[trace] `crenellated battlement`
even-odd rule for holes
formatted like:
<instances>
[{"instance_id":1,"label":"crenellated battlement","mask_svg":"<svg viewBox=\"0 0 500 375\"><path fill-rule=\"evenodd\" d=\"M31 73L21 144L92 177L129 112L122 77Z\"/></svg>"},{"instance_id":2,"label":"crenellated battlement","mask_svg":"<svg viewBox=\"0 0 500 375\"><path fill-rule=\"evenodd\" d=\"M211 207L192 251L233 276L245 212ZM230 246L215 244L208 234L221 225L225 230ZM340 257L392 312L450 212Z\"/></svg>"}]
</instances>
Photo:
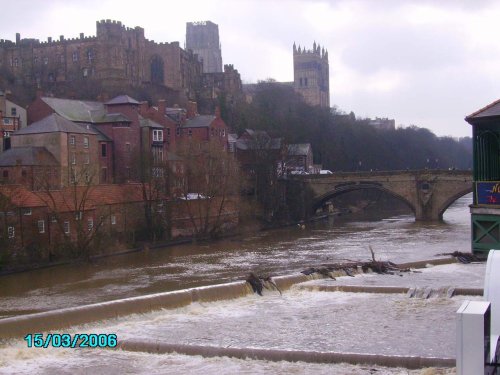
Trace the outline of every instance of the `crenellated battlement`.
<instances>
[{"instance_id":1,"label":"crenellated battlement","mask_svg":"<svg viewBox=\"0 0 500 375\"><path fill-rule=\"evenodd\" d=\"M315 42L313 44L313 49L306 49L304 46L303 48L299 45L297 49L295 42L293 45L293 54L296 55L301 55L318 56L323 59L328 60L328 51L323 48L321 48L319 44L317 46Z\"/></svg>"}]
</instances>

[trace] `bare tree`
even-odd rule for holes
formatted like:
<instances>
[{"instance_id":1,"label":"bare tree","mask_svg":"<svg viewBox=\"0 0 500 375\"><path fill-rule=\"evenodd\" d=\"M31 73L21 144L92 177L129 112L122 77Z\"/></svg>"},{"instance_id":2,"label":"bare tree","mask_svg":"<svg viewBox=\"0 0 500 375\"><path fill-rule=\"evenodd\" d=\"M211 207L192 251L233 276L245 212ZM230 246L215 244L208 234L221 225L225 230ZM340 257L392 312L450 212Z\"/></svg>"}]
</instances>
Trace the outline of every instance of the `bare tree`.
<instances>
[{"instance_id":1,"label":"bare tree","mask_svg":"<svg viewBox=\"0 0 500 375\"><path fill-rule=\"evenodd\" d=\"M65 187L54 189L53 176L47 173L38 175L36 183L38 190L34 192L46 205L51 222L56 224L63 242L63 246L71 250L76 257L87 259L93 254L96 239L103 234L107 215L99 209L98 199L94 195L95 183L98 179L96 167L89 164L85 164L79 168L70 168L68 175L69 183Z\"/></svg>"},{"instance_id":2,"label":"bare tree","mask_svg":"<svg viewBox=\"0 0 500 375\"><path fill-rule=\"evenodd\" d=\"M241 177L238 164L232 155L228 153L218 141L199 142L188 140L179 144L177 152L183 160L183 173L175 175L180 194L180 198L192 224L194 232L197 237L215 237L221 234L228 225L235 220L235 214L238 206Z\"/></svg>"},{"instance_id":3,"label":"bare tree","mask_svg":"<svg viewBox=\"0 0 500 375\"><path fill-rule=\"evenodd\" d=\"M143 200L144 215L145 221L145 232L142 237L154 241L170 236L170 209L166 199L170 196L170 169L162 154L146 151L135 155L134 160L136 175L133 177L140 182Z\"/></svg>"}]
</instances>

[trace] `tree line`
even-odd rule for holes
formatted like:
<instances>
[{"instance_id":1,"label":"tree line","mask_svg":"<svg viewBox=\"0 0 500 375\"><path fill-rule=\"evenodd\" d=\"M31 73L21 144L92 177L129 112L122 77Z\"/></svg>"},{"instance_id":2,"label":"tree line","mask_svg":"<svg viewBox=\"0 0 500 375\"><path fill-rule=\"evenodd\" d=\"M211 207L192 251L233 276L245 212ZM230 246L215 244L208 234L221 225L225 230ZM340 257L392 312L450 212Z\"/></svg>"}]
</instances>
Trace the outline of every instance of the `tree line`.
<instances>
[{"instance_id":1,"label":"tree line","mask_svg":"<svg viewBox=\"0 0 500 375\"><path fill-rule=\"evenodd\" d=\"M267 131L271 136L284 138L286 143L311 143L313 150L315 163L322 164L324 169L330 169L334 171L429 169L472 169L472 141L470 137L457 139L450 137L439 137L427 129L412 125L404 128L400 127L393 130L382 130L369 125L369 119L357 119L354 113L346 114L336 108L323 108L308 106L291 86L269 80L258 83L251 101L242 100L229 104L221 96L220 103L223 118L233 127L234 131L240 134L247 128Z\"/></svg>"}]
</instances>

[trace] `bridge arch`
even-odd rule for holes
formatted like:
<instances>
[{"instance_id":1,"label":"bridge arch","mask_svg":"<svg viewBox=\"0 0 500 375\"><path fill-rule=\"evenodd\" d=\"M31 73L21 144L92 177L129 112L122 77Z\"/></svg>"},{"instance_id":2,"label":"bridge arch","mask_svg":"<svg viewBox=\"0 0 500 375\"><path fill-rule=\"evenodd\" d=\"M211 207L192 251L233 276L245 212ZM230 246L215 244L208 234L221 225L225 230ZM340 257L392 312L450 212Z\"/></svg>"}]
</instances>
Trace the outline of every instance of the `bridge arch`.
<instances>
[{"instance_id":1,"label":"bridge arch","mask_svg":"<svg viewBox=\"0 0 500 375\"><path fill-rule=\"evenodd\" d=\"M416 209L414 205L408 199L401 195L396 193L393 191L384 187L381 183L365 183L361 184L355 183L339 184L332 190L314 199L312 206L312 214L319 208L327 201L333 198L344 194L352 191L374 189L385 193L391 196L404 203L416 215Z\"/></svg>"},{"instance_id":2,"label":"bridge arch","mask_svg":"<svg viewBox=\"0 0 500 375\"><path fill-rule=\"evenodd\" d=\"M453 195L443 202L443 204L439 207L438 212L438 216L441 221L443 218L444 213L455 201L464 196L472 192L473 191L472 187L472 183L471 186L460 191Z\"/></svg>"}]
</instances>

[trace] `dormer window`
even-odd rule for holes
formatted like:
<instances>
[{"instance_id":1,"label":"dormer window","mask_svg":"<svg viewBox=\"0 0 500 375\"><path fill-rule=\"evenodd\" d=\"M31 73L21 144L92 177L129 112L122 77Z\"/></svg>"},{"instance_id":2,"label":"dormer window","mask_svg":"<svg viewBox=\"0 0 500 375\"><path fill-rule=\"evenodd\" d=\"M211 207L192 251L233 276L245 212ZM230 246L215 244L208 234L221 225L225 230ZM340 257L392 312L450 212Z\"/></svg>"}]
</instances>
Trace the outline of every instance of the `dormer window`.
<instances>
[{"instance_id":1,"label":"dormer window","mask_svg":"<svg viewBox=\"0 0 500 375\"><path fill-rule=\"evenodd\" d=\"M163 130L153 130L153 142L162 142L163 140Z\"/></svg>"}]
</instances>

